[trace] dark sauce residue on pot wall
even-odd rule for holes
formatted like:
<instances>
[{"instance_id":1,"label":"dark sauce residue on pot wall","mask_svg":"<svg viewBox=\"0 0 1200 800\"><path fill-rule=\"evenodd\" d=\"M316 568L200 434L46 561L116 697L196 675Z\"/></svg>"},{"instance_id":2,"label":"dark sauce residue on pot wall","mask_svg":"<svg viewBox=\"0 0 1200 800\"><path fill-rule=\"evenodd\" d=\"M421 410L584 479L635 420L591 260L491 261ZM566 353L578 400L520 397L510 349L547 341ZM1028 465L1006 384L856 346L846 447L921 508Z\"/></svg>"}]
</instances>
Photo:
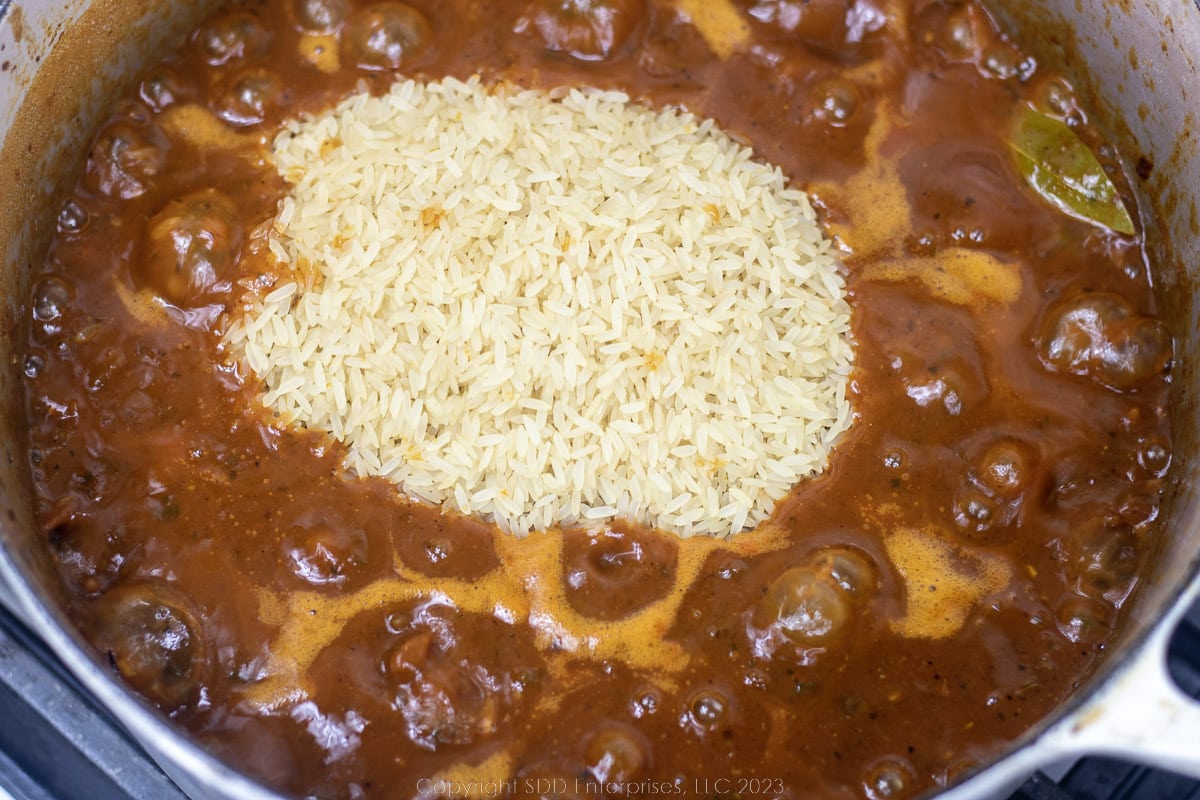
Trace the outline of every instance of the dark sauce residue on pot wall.
<instances>
[{"instance_id":1,"label":"dark sauce residue on pot wall","mask_svg":"<svg viewBox=\"0 0 1200 800\"><path fill-rule=\"evenodd\" d=\"M472 780L513 795L673 794L694 797L904 797L952 778L995 752L1064 699L1095 664L1156 549L1158 507L1172 455L1165 407L1171 344L1156 311L1144 249L1124 209L1134 207L1113 150L1090 127L1068 84L1024 56L974 4L899 0L715 2L377 2L274 0L233 4L204 23L176 56L151 69L101 128L29 301L26 374L29 447L44 538L74 599L71 614L113 668L215 753L286 792L324 797L417 796ZM218 350L220 315L274 276L262 235L286 186L265 161L269 140L284 117L327 107L359 85L381 91L395 77L482 76L534 86L593 84L712 117L811 193L844 247L858 352L852 398L859 417L823 477L799 486L764 528L722 543L624 527L507 539L487 525L402 501L389 483L347 478L338 446L319 433L280 428L255 402L259 387ZM1075 168L1100 199L1083 209L1055 169L1085 151L1100 157ZM161 253L181 236L198 243L180 262ZM179 282L177 265L212 278Z\"/></svg>"}]
</instances>

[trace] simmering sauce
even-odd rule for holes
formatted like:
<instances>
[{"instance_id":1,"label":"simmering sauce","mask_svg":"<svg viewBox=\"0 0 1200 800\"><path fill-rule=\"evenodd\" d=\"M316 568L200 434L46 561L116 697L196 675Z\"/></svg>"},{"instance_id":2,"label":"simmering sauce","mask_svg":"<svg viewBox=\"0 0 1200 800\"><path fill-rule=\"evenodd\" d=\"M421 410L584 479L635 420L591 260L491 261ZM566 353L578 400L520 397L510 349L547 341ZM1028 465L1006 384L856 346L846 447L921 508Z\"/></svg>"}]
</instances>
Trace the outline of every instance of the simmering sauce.
<instances>
[{"instance_id":1,"label":"simmering sauce","mask_svg":"<svg viewBox=\"0 0 1200 800\"><path fill-rule=\"evenodd\" d=\"M113 670L217 755L285 793L313 797L672 796L695 798L909 797L978 765L1062 701L1095 665L1156 550L1158 508L1172 457L1165 407L1172 346L1157 312L1130 189L1113 148L1091 126L1067 82L1021 52L977 5L949 0L722 0L411 0L236 0L201 25L174 56L148 70L100 129L30 298L25 363L29 455L43 532L72 598L70 613ZM810 194L843 251L857 353L851 391L856 418L822 476L800 484L760 528L722 541L627 526L507 537L488 523L406 501L390 483L347 475L337 441L275 420L259 404L260 382L219 347L227 316L280 279L266 239L286 184L269 163L270 141L286 118L327 108L356 89L380 93L398 77L474 76L536 88L578 85L620 89L641 102L710 117Z\"/></svg>"}]
</instances>

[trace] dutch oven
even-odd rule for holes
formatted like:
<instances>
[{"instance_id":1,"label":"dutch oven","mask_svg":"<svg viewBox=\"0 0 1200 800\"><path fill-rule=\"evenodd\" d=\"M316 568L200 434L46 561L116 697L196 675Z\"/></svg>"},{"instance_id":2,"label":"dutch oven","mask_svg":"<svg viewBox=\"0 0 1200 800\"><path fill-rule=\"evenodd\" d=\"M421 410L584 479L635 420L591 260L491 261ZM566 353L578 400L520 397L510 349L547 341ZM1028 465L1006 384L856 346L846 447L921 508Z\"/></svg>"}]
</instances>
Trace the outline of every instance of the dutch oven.
<instances>
[{"instance_id":1,"label":"dutch oven","mask_svg":"<svg viewBox=\"0 0 1200 800\"><path fill-rule=\"evenodd\" d=\"M1155 223L1147 226L1148 248L1157 267L1157 292L1174 336L1172 423L1176 438L1174 478L1166 505L1169 535L1101 667L1070 699L982 767L939 795L956 800L1006 795L1035 770L1085 754L1113 755L1200 777L1200 709L1173 685L1166 668L1166 649L1177 621L1200 595L1200 311L1196 286L1200 276L1200 6L1195 0L1043 0L1025 2L989 2L995 15L1043 59L1061 67L1089 92L1102 124L1122 140L1126 157L1136 160L1141 207L1153 211ZM42 637L80 681L150 753L187 794L199 798L266 798L274 795L197 748L160 713L120 683L64 617L60 585L34 524L29 470L21 447L23 418L17 351L29 280L48 243L54 214L82 166L88 140L104 110L143 66L161 57L216 4L207 0L147 4L122 0L0 2L0 298L0 600Z\"/></svg>"}]
</instances>

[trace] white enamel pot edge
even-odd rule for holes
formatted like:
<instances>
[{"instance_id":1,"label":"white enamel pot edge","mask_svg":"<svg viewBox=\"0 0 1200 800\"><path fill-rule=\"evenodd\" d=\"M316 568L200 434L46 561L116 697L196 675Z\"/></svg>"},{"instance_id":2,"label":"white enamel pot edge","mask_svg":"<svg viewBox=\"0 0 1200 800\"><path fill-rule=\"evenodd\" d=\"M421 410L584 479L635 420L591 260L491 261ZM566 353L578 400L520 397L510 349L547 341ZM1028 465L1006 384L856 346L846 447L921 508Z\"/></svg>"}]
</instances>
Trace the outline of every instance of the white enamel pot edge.
<instances>
[{"instance_id":1,"label":"white enamel pot edge","mask_svg":"<svg viewBox=\"0 0 1200 800\"><path fill-rule=\"evenodd\" d=\"M1194 286L1200 278L1200 232L1195 205L1200 183L1200 71L1192 54L1200 54L1200 4L1195 0L1051 0L1024 3L992 1L994 12L1069 66L1091 75L1111 122L1136 156L1145 155L1155 166L1139 187L1147 208L1154 208L1165 232L1151 247L1166 266L1158 290L1177 331L1174 379L1178 482L1169 506L1171 538L1164 544L1157 575L1142 587L1134 613L1104 666L1063 707L1015 742L992 763L939 795L950 800L1004 797L1036 769L1084 754L1113 754L1200 777L1200 706L1181 695L1165 674L1165 649L1176 622L1200 593L1200 323ZM189 26L212 1L190 0L150 7L119 0L0 0L0 186L19 184L22 204L0 201L0 515L0 598L49 644L90 692L129 730L192 798L269 798L275 796L198 749L168 721L110 677L58 609L51 578L34 553L27 475L15 444L21 416L16 389L18 366L12 359L15 327L30 268L48 233L29 222L50 217L71 171L55 165L49 178L28 165L80 163L84 135L94 127L104 103L124 77ZM45 109L30 94L38 70L71 38L72 25L94 25L104 40L90 74L64 79L83 96L73 106ZM13 148L14 133L31 114L45 115L41 135L25 133L24 154ZM26 163L22 173L10 170L14 158ZM1041 32L1071 30L1066 38Z\"/></svg>"}]
</instances>

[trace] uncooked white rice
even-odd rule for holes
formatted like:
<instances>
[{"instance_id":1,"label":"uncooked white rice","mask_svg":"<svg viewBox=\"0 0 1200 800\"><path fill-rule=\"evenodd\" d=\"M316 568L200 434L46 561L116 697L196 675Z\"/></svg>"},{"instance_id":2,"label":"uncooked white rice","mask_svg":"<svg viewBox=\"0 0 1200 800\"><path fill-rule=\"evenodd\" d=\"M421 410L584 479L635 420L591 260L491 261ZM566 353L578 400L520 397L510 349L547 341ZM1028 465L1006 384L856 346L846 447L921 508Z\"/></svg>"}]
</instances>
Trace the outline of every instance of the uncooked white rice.
<instances>
[{"instance_id":1,"label":"uncooked white rice","mask_svg":"<svg viewBox=\"0 0 1200 800\"><path fill-rule=\"evenodd\" d=\"M852 420L845 390L853 356L843 281L805 195L709 122L675 111L650 111L617 92L570 91L555 99L543 93L446 80L437 83L399 82L385 97L352 96L328 113L289 124L273 143L276 168L295 185L281 207L270 247L297 272L231 322L224 339L266 384L263 403L289 420L327 431L348 446L347 466L357 474L388 477L410 496L483 517L518 535L562 525L600 525L620 517L677 533L727 535L762 522L795 483L824 469L833 443Z\"/></svg>"}]
</instances>

